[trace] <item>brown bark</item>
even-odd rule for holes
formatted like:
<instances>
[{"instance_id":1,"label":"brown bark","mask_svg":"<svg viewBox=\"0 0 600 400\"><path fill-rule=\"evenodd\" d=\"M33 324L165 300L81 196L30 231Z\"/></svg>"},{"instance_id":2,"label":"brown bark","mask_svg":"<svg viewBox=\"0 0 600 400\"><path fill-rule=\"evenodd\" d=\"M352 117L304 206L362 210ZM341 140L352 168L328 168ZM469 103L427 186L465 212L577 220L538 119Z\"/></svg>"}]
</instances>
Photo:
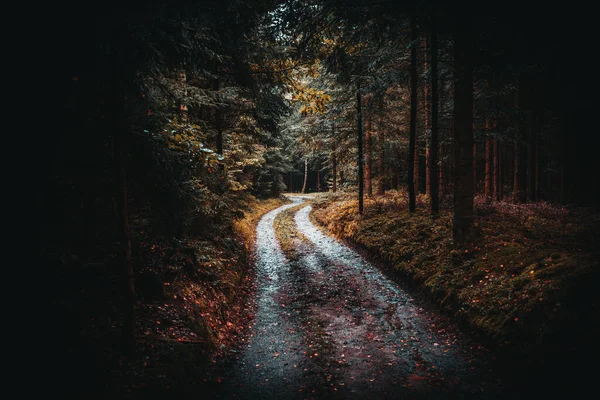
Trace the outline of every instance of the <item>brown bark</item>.
<instances>
[{"instance_id":1,"label":"brown bark","mask_svg":"<svg viewBox=\"0 0 600 400\"><path fill-rule=\"evenodd\" d=\"M331 152L332 162L332 191L335 193L337 190L337 151L335 142L335 138L332 135L333 145L332 154ZM333 134L334 133L334 129L332 126L332 134Z\"/></svg>"},{"instance_id":2,"label":"brown bark","mask_svg":"<svg viewBox=\"0 0 600 400\"><path fill-rule=\"evenodd\" d=\"M306 189L307 182L308 168L308 160L309 159L305 158L304 163L304 177L303 186L301 192L302 193L304 194Z\"/></svg>"},{"instance_id":3,"label":"brown bark","mask_svg":"<svg viewBox=\"0 0 600 400\"><path fill-rule=\"evenodd\" d=\"M289 173L290 186L289 187L289 192L293 192L293 173L291 170Z\"/></svg>"},{"instance_id":4,"label":"brown bark","mask_svg":"<svg viewBox=\"0 0 600 400\"><path fill-rule=\"evenodd\" d=\"M431 213L435 216L439 211L438 175L438 93L437 70L437 28L435 15L432 15L431 22L431 44L430 48L431 66L430 76L431 82L431 137L427 156L428 174L429 179L427 192L430 196L431 202Z\"/></svg>"},{"instance_id":5,"label":"brown bark","mask_svg":"<svg viewBox=\"0 0 600 400\"><path fill-rule=\"evenodd\" d=\"M407 182L409 194L409 210L412 214L416 209L416 202L415 195L417 191L415 187L418 182L418 179L414 179L415 175L415 168L417 157L415 157L416 151L415 141L416 131L417 86L416 49L416 16L411 16L411 53L410 76L411 93L410 98L410 122L408 158L408 165Z\"/></svg>"},{"instance_id":6,"label":"brown bark","mask_svg":"<svg viewBox=\"0 0 600 400\"><path fill-rule=\"evenodd\" d=\"M476 142L473 142L472 153L473 151L473 183L474 193L478 192L477 191L477 182L478 184L477 175L477 146Z\"/></svg>"},{"instance_id":7,"label":"brown bark","mask_svg":"<svg viewBox=\"0 0 600 400\"><path fill-rule=\"evenodd\" d=\"M217 134L216 140L217 154L222 155L223 153L223 144L222 121L222 116L219 107L216 107L215 112L215 126ZM215 91L220 91L220 81L217 79L215 82Z\"/></svg>"},{"instance_id":8,"label":"brown bark","mask_svg":"<svg viewBox=\"0 0 600 400\"><path fill-rule=\"evenodd\" d=\"M524 143L523 136L523 129L521 121L522 115L520 108L521 108L521 90L519 81L519 77L517 74L517 90L515 94L515 106L517 113L516 130L514 146L514 165L513 192L514 202L518 203L522 203L526 201L526 166L525 153L523 147Z\"/></svg>"},{"instance_id":9,"label":"brown bark","mask_svg":"<svg viewBox=\"0 0 600 400\"><path fill-rule=\"evenodd\" d=\"M379 144L379 154L377 162L378 175L377 188L377 195L383 195L385 190L384 187L384 172L383 161L385 157L385 143L384 130L380 128L377 133L378 140Z\"/></svg>"},{"instance_id":10,"label":"brown bark","mask_svg":"<svg viewBox=\"0 0 600 400\"><path fill-rule=\"evenodd\" d=\"M431 192L430 187L430 145L431 123L430 118L431 114L430 90L430 81L426 80L424 84L424 107L425 119L424 123L425 137L425 183L425 192L428 196ZM424 49L425 47L424 60L424 70L426 73L429 68L428 58L430 51L429 39L425 38Z\"/></svg>"},{"instance_id":11,"label":"brown bark","mask_svg":"<svg viewBox=\"0 0 600 400\"><path fill-rule=\"evenodd\" d=\"M357 84L357 105L356 103L357 111L357 130L358 164L358 181L359 189L358 193L359 199L359 215L363 215L364 189L363 154L363 138L362 113L361 102L362 100L360 90L360 86L361 85Z\"/></svg>"},{"instance_id":12,"label":"brown bark","mask_svg":"<svg viewBox=\"0 0 600 400\"><path fill-rule=\"evenodd\" d=\"M320 176L320 169L318 169L317 172L317 191L319 192L321 191Z\"/></svg>"},{"instance_id":13,"label":"brown bark","mask_svg":"<svg viewBox=\"0 0 600 400\"><path fill-rule=\"evenodd\" d=\"M368 113L365 116L365 174L365 186L366 192L369 197L372 197L372 132L372 125L371 123L372 115Z\"/></svg>"},{"instance_id":14,"label":"brown bark","mask_svg":"<svg viewBox=\"0 0 600 400\"><path fill-rule=\"evenodd\" d=\"M486 133L486 152L485 175L485 179L484 192L486 197L491 198L493 190L493 149L492 140L489 132L490 126L489 119L486 119L485 127Z\"/></svg>"},{"instance_id":15,"label":"brown bark","mask_svg":"<svg viewBox=\"0 0 600 400\"><path fill-rule=\"evenodd\" d=\"M501 200L500 181L500 162L499 143L497 139L493 141L493 155L494 159L493 164L493 196L497 202ZM494 126L496 125L494 122Z\"/></svg>"},{"instance_id":16,"label":"brown bark","mask_svg":"<svg viewBox=\"0 0 600 400\"><path fill-rule=\"evenodd\" d=\"M468 17L460 16L457 26L461 27L455 31L454 58L454 166L453 235L454 247L461 247L467 244L471 238L473 222L473 95L473 86L472 53L469 30L470 24Z\"/></svg>"}]
</instances>

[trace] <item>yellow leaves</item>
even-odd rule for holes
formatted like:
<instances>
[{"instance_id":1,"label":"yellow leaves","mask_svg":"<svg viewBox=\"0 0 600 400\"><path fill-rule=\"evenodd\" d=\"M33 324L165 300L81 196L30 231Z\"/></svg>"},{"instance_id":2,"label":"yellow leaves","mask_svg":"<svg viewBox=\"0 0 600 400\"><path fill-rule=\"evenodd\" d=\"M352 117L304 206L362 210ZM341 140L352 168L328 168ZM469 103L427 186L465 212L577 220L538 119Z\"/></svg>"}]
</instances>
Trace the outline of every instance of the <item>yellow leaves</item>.
<instances>
[{"instance_id":1,"label":"yellow leaves","mask_svg":"<svg viewBox=\"0 0 600 400\"><path fill-rule=\"evenodd\" d=\"M301 107L299 111L302 114L308 114L325 113L327 104L331 101L331 96L323 91L311 87L299 86L296 93L292 97L292 101L297 102L304 103Z\"/></svg>"}]
</instances>

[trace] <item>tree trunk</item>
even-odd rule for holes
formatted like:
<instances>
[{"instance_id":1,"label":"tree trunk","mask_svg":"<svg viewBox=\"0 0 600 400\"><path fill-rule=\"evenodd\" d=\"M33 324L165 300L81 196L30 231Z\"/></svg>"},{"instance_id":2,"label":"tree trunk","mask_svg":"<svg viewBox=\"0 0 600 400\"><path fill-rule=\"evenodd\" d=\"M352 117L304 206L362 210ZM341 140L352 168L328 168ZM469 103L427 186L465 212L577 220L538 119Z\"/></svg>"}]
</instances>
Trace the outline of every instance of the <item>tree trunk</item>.
<instances>
[{"instance_id":1,"label":"tree trunk","mask_svg":"<svg viewBox=\"0 0 600 400\"><path fill-rule=\"evenodd\" d=\"M217 106L215 109L215 126L217 134L216 140L217 154L222 155L223 153L223 144L222 121L221 109ZM220 81L217 79L215 82L215 91L220 91ZM220 163L221 166L224 165Z\"/></svg>"},{"instance_id":2,"label":"tree trunk","mask_svg":"<svg viewBox=\"0 0 600 400\"><path fill-rule=\"evenodd\" d=\"M429 96L430 96L430 81L425 79L424 86L424 96L423 96L425 119L424 123L425 139L425 178L425 193L429 196L431 191L430 188L430 154L431 137L430 122L431 124L430 116L431 104ZM429 68L428 57L431 53L429 40L426 35L424 44L425 52L423 57L424 63L423 62L425 77Z\"/></svg>"},{"instance_id":3,"label":"tree trunk","mask_svg":"<svg viewBox=\"0 0 600 400\"><path fill-rule=\"evenodd\" d=\"M358 163L358 183L359 189L358 193L359 201L359 214L363 215L364 188L363 155L363 146L362 117L361 102L362 100L360 90L360 86L361 85L357 84L357 131Z\"/></svg>"},{"instance_id":4,"label":"tree trunk","mask_svg":"<svg viewBox=\"0 0 600 400\"><path fill-rule=\"evenodd\" d=\"M431 137L428 150L428 175L429 179L428 186L428 191L431 201L431 212L435 217L439 211L438 175L438 95L437 66L437 53L438 49L437 38L437 28L435 14L431 16L431 31L430 50L431 68L430 72L431 86Z\"/></svg>"},{"instance_id":5,"label":"tree trunk","mask_svg":"<svg viewBox=\"0 0 600 400\"><path fill-rule=\"evenodd\" d=\"M415 175L415 158L416 148L415 144L416 128L417 95L417 91L416 42L417 38L416 29L416 16L411 16L411 50L410 83L411 87L410 108L410 125L409 138L408 161L408 169L407 180L409 195L409 212L414 213L416 209L415 188L415 182L419 181L414 179Z\"/></svg>"},{"instance_id":6,"label":"tree trunk","mask_svg":"<svg viewBox=\"0 0 600 400\"><path fill-rule=\"evenodd\" d=\"M491 198L493 189L493 157L492 148L493 150L492 140L490 136L490 126L489 119L486 119L485 127L486 135L486 148L485 179L484 192L486 197Z\"/></svg>"},{"instance_id":7,"label":"tree trunk","mask_svg":"<svg viewBox=\"0 0 600 400\"><path fill-rule=\"evenodd\" d=\"M115 190L115 200L118 219L118 232L120 256L118 260L121 265L125 286L123 302L124 317L122 329L121 343L123 350L126 354L132 354L135 350L136 345L135 336L135 286L132 256L132 239L129 224L128 215L127 180L125 165L125 153L124 144L126 131L124 127L124 118L123 114L124 106L123 92L121 84L122 80L120 73L121 64L117 44L113 47L114 55L112 91L114 112L112 129L114 156Z\"/></svg>"},{"instance_id":8,"label":"tree trunk","mask_svg":"<svg viewBox=\"0 0 600 400\"><path fill-rule=\"evenodd\" d=\"M305 158L304 163L304 178L303 185L301 193L303 193L304 194L306 189L308 172L308 160L309 159Z\"/></svg>"},{"instance_id":9,"label":"tree trunk","mask_svg":"<svg viewBox=\"0 0 600 400\"><path fill-rule=\"evenodd\" d=\"M534 191L535 201L540 201L540 141L542 118L543 113L538 112L536 119L536 126L535 145L534 143L535 149L534 182Z\"/></svg>"},{"instance_id":10,"label":"tree trunk","mask_svg":"<svg viewBox=\"0 0 600 400\"><path fill-rule=\"evenodd\" d=\"M320 176L320 169L318 169L317 172L317 191L319 192L321 191Z\"/></svg>"},{"instance_id":11,"label":"tree trunk","mask_svg":"<svg viewBox=\"0 0 600 400\"><path fill-rule=\"evenodd\" d=\"M454 163L453 237L455 247L461 247L467 244L471 238L473 222L473 108L473 80L472 53L470 33L470 22L468 16L459 16L458 21L458 28L455 33L454 54Z\"/></svg>"},{"instance_id":12,"label":"tree trunk","mask_svg":"<svg viewBox=\"0 0 600 400\"><path fill-rule=\"evenodd\" d=\"M538 193L539 175L539 121L539 115L538 110L534 108L530 120L529 133L528 172L528 200L531 202L537 202L539 199ZM537 105L533 106L537 108Z\"/></svg>"},{"instance_id":13,"label":"tree trunk","mask_svg":"<svg viewBox=\"0 0 600 400\"><path fill-rule=\"evenodd\" d=\"M372 126L371 122L372 117L371 113L367 113L365 117L365 187L367 194L367 196L372 197L372 133Z\"/></svg>"},{"instance_id":14,"label":"tree trunk","mask_svg":"<svg viewBox=\"0 0 600 400\"><path fill-rule=\"evenodd\" d=\"M293 192L293 173L291 170L289 173L289 178L290 182L289 191L292 192Z\"/></svg>"},{"instance_id":15,"label":"tree trunk","mask_svg":"<svg viewBox=\"0 0 600 400\"><path fill-rule=\"evenodd\" d=\"M473 186L474 194L476 194L478 189L477 188L478 184L477 175L477 144L474 140L472 149L473 155ZM474 126L473 129L474 131Z\"/></svg>"},{"instance_id":16,"label":"tree trunk","mask_svg":"<svg viewBox=\"0 0 600 400\"><path fill-rule=\"evenodd\" d=\"M335 141L335 138L333 137L334 129L332 126L332 139L333 143L332 156L332 189L333 193L335 193L337 189L337 157L336 153L337 153Z\"/></svg>"},{"instance_id":17,"label":"tree trunk","mask_svg":"<svg viewBox=\"0 0 600 400\"><path fill-rule=\"evenodd\" d=\"M493 196L497 202L501 200L500 181L500 162L499 143L496 138L493 142L493 155L494 159L493 164ZM497 125L494 123L494 127Z\"/></svg>"},{"instance_id":18,"label":"tree trunk","mask_svg":"<svg viewBox=\"0 0 600 400\"><path fill-rule=\"evenodd\" d=\"M379 154L377 164L378 173L377 190L377 195L383 195L385 190L384 185L384 172L383 161L385 157L385 145L384 130L379 127L377 134L378 139L379 143Z\"/></svg>"},{"instance_id":19,"label":"tree trunk","mask_svg":"<svg viewBox=\"0 0 600 400\"><path fill-rule=\"evenodd\" d=\"M523 147L524 143L522 130L523 130L521 118L522 118L521 105L521 91L519 79L519 75L517 73L517 90L515 94L515 106L517 114L516 129L514 148L514 172L513 189L514 201L517 203L522 203L526 201L526 176L525 153Z\"/></svg>"}]
</instances>

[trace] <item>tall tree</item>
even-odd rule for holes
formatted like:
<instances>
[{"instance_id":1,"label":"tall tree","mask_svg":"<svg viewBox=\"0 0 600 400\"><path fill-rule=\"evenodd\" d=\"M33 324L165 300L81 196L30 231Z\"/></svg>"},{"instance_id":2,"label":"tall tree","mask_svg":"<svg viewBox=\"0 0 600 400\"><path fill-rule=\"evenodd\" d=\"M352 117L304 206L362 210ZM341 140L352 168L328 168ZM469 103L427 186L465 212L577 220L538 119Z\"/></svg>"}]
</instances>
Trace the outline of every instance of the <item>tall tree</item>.
<instances>
[{"instance_id":1,"label":"tall tree","mask_svg":"<svg viewBox=\"0 0 600 400\"><path fill-rule=\"evenodd\" d=\"M513 190L513 198L516 203L522 203L526 201L526 153L524 150L525 141L523 136L523 121L522 98L523 92L522 88L523 82L518 72L516 78L515 105L516 125L514 145L514 167Z\"/></svg>"},{"instance_id":2,"label":"tall tree","mask_svg":"<svg viewBox=\"0 0 600 400\"><path fill-rule=\"evenodd\" d=\"M473 69L471 33L471 19L467 16L459 14L456 20L457 25L454 34L454 166L453 231L453 238L455 247L460 247L466 244L470 238L473 225L473 120Z\"/></svg>"},{"instance_id":3,"label":"tall tree","mask_svg":"<svg viewBox=\"0 0 600 400\"><path fill-rule=\"evenodd\" d=\"M417 102L417 42L416 16L412 15L410 23L411 27L411 41L410 45L411 49L410 62L410 85L411 89L410 94L410 125L409 138L408 161L408 167L407 182L409 194L409 212L414 213L416 209L416 201L415 196L416 194L414 177L415 173L415 154L416 150L415 146L416 132Z\"/></svg>"},{"instance_id":4,"label":"tall tree","mask_svg":"<svg viewBox=\"0 0 600 400\"><path fill-rule=\"evenodd\" d=\"M370 98L368 105L368 111L365 115L365 171L364 169L365 177L365 187L367 194L367 196L372 197L373 192L372 189L372 117L373 119L372 111L372 107L370 104Z\"/></svg>"},{"instance_id":5,"label":"tall tree","mask_svg":"<svg viewBox=\"0 0 600 400\"><path fill-rule=\"evenodd\" d=\"M360 85L361 84L357 83L356 94L357 125L357 129L358 165L358 183L359 189L358 193L359 201L359 214L363 215L364 190L363 153L363 139L362 112L361 105L362 99Z\"/></svg>"},{"instance_id":6,"label":"tall tree","mask_svg":"<svg viewBox=\"0 0 600 400\"><path fill-rule=\"evenodd\" d=\"M428 159L429 177L429 191L431 202L431 213L435 216L439 211L439 194L438 190L439 186L438 179L438 107L439 100L438 95L438 49L437 26L435 11L432 11L431 22L430 56L431 62L430 78L431 82L431 137L429 147Z\"/></svg>"},{"instance_id":7,"label":"tall tree","mask_svg":"<svg viewBox=\"0 0 600 400\"><path fill-rule=\"evenodd\" d=\"M484 193L486 197L491 198L493 189L493 157L493 141L490 135L490 124L489 119L486 119L485 126L485 139L486 151L485 174L485 178Z\"/></svg>"}]
</instances>

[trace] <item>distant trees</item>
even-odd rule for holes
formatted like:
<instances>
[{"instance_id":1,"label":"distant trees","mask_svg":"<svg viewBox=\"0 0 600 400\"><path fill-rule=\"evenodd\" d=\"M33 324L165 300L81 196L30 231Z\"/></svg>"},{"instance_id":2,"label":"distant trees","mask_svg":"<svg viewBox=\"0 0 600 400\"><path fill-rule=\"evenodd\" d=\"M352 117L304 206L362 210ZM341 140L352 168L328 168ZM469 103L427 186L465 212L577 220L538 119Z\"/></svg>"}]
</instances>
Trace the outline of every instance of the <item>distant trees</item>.
<instances>
[{"instance_id":1,"label":"distant trees","mask_svg":"<svg viewBox=\"0 0 600 400\"><path fill-rule=\"evenodd\" d=\"M281 21L299 20L298 29L285 31L298 47L291 56L319 62L323 69L323 79L342 85L344 94L332 94L324 116L339 123L336 142L337 153L344 146L359 154L353 158L335 157L335 177L343 175L348 185L365 189L367 195L384 193L386 189L405 187L408 193L408 208L412 213L416 208L416 198L422 191L428 197L432 216L439 212L441 200L451 195L453 200L456 245L467 243L471 224L474 196L484 195L490 199L518 202L552 201L566 203L583 197L581 184L576 190L572 147L566 144L564 132L571 130L570 116L576 111L559 95L569 87L558 80L555 49L539 30L532 31L525 18L504 13L463 12L417 3L411 6L325 1L304 9L291 7L282 13ZM359 104L352 111L348 106L349 95L359 78L361 82L361 115L365 125L354 123L355 139L353 143L342 133L350 128L351 113L358 120ZM512 38L515 30L523 33L524 40L517 43ZM531 54L529 43L536 43L536 54Z\"/></svg>"}]
</instances>

